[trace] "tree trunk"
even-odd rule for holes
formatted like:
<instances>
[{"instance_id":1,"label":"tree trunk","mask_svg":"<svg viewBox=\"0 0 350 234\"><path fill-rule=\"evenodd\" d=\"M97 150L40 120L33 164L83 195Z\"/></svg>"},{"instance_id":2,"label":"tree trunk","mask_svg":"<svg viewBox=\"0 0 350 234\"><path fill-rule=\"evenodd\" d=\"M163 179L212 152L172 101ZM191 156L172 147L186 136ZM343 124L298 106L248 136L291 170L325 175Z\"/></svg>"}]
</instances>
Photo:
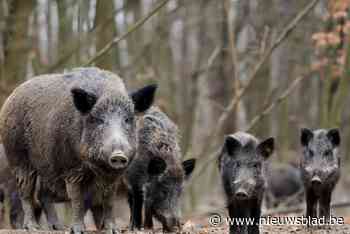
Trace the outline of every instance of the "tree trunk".
<instances>
[{"instance_id":1,"label":"tree trunk","mask_svg":"<svg viewBox=\"0 0 350 234\"><path fill-rule=\"evenodd\" d=\"M27 64L28 60L28 55L31 49L31 39L28 35L29 23L29 18L32 13L35 6L35 0L22 1L20 0L13 0L9 5L9 14L6 20L5 25L5 33L3 34L4 46L4 60L3 67L4 71L0 73L4 74L1 82L3 87L7 87L6 94L7 96L12 90L14 86L20 82L26 79Z\"/></svg>"}]
</instances>

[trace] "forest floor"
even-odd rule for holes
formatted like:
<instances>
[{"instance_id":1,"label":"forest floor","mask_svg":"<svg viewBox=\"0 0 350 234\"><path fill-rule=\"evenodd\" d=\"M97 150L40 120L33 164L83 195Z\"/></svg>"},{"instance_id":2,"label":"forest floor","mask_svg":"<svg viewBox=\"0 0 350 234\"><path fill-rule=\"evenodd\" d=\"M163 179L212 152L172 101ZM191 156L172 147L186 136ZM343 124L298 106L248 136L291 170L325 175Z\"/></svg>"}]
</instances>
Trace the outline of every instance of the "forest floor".
<instances>
[{"instance_id":1,"label":"forest floor","mask_svg":"<svg viewBox=\"0 0 350 234\"><path fill-rule=\"evenodd\" d=\"M287 234L291 233L296 234L350 234L350 225L346 224L339 226L333 226L328 229L320 228L307 229L306 227L300 226L289 226L285 225L275 226L271 226L263 225L260 229L260 234ZM201 228L178 232L180 234L228 234L228 227L203 227ZM150 231L144 230L146 231L129 232L131 231L123 230L120 232L123 234L159 234L163 233L159 228L158 230ZM0 230L0 234L28 234L28 232L24 230L7 230L3 229L5 230ZM32 234L66 234L69 232L59 231L39 231ZM86 234L94 234L99 232L94 231L90 231Z\"/></svg>"},{"instance_id":2,"label":"forest floor","mask_svg":"<svg viewBox=\"0 0 350 234\"><path fill-rule=\"evenodd\" d=\"M296 234L350 234L350 224L344 224L342 225L338 225L323 227L314 227L309 229L305 226L278 225L262 225L260 228L260 234L290 234L288 233ZM188 222L183 226L183 230L176 234L228 234L228 226L222 225L218 227L203 226L190 224L190 222ZM148 230L131 232L127 228L123 228L121 231L122 234L159 234L163 233L161 228L157 227L152 231ZM8 230L4 229L0 230L0 234L27 234L30 232L23 230ZM31 232L34 234L67 234L67 231L39 231L37 232ZM96 234L101 232L93 231L88 231L87 234Z\"/></svg>"}]
</instances>

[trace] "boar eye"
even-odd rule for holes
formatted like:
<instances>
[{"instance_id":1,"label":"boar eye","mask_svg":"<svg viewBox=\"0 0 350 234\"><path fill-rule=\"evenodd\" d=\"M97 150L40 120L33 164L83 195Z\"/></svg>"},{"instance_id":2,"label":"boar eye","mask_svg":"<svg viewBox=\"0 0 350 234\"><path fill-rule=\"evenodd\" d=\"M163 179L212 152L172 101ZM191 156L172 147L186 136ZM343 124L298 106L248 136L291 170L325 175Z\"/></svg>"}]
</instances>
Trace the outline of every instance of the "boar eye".
<instances>
[{"instance_id":1,"label":"boar eye","mask_svg":"<svg viewBox=\"0 0 350 234\"><path fill-rule=\"evenodd\" d=\"M125 123L127 124L131 124L133 122L133 118L131 117L126 117L124 120Z\"/></svg>"},{"instance_id":2,"label":"boar eye","mask_svg":"<svg viewBox=\"0 0 350 234\"><path fill-rule=\"evenodd\" d=\"M257 163L253 163L253 167L256 169L260 168L259 167L259 163L255 162Z\"/></svg>"},{"instance_id":3,"label":"boar eye","mask_svg":"<svg viewBox=\"0 0 350 234\"><path fill-rule=\"evenodd\" d=\"M94 124L103 124L104 122L105 121L101 118L95 116L91 116L88 118L88 122Z\"/></svg>"}]
</instances>

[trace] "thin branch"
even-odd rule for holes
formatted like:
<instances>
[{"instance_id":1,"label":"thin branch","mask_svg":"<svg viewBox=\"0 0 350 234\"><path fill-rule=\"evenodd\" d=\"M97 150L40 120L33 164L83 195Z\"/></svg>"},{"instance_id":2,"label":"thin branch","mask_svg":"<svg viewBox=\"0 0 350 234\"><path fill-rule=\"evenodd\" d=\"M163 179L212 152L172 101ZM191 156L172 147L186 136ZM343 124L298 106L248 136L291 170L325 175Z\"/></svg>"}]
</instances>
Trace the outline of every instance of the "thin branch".
<instances>
[{"instance_id":1,"label":"thin branch","mask_svg":"<svg viewBox=\"0 0 350 234\"><path fill-rule=\"evenodd\" d=\"M271 111L283 102L294 90L299 84L299 83L307 77L309 77L309 75L303 75L305 76L301 76L295 79L291 85L273 102L263 110L260 114L256 115L248 125L247 129L245 130L248 132L252 130L252 128L266 116L271 113Z\"/></svg>"},{"instance_id":2,"label":"thin branch","mask_svg":"<svg viewBox=\"0 0 350 234\"><path fill-rule=\"evenodd\" d=\"M240 89L238 93L236 93L234 97L226 109L221 115L218 121L218 123L215 129L208 139L212 139L204 150L198 155L204 155L204 152L216 145L217 138L225 123L232 113L236 108L240 100L246 92L256 78L258 73L269 57L272 53L289 35L296 27L305 16L315 7L319 0L314 0L306 6L287 26L281 33L280 35L272 45L266 52L254 68L252 73L245 86ZM217 156L218 150L216 149L213 153L209 154L209 158L195 171L192 177L192 182L196 179Z\"/></svg>"},{"instance_id":3,"label":"thin branch","mask_svg":"<svg viewBox=\"0 0 350 234\"><path fill-rule=\"evenodd\" d=\"M266 49L269 36L270 30L270 29L267 25L264 30L263 36L261 42L259 53L261 55L263 55L265 53Z\"/></svg>"},{"instance_id":4,"label":"thin branch","mask_svg":"<svg viewBox=\"0 0 350 234\"><path fill-rule=\"evenodd\" d=\"M143 18L136 22L132 27L119 37L114 38L111 42L106 45L106 46L96 53L96 55L89 60L89 61L82 65L84 66L88 66L90 65L100 58L110 50L113 46L117 44L139 28L147 21L158 12L161 8L165 6L170 0L164 0L159 4L147 15Z\"/></svg>"},{"instance_id":5,"label":"thin branch","mask_svg":"<svg viewBox=\"0 0 350 234\"><path fill-rule=\"evenodd\" d=\"M229 38L229 44L232 63L234 75L234 93L237 93L240 87L239 76L238 56L236 45L236 36L237 36L234 31L235 26L233 20L232 10L230 9L230 5L231 1L230 0L226 0L225 5L225 11L227 16L228 24L227 23Z\"/></svg>"},{"instance_id":6,"label":"thin branch","mask_svg":"<svg viewBox=\"0 0 350 234\"><path fill-rule=\"evenodd\" d=\"M222 50L220 46L217 46L213 51L209 57L206 64L204 66L193 72L192 72L191 76L194 77L196 77L204 73L209 71L212 67L216 59Z\"/></svg>"},{"instance_id":7,"label":"thin branch","mask_svg":"<svg viewBox=\"0 0 350 234\"><path fill-rule=\"evenodd\" d=\"M320 0L314 0L304 8L289 24L269 49L263 56L258 63L254 68L252 73L245 86L243 86L235 96L229 105L226 110L219 119L218 125L216 129L215 134L213 134L213 137L216 137L221 130L225 123L227 119L230 115L235 109L240 100L246 92L256 78L258 73L267 60L275 49L284 41L295 28L298 24L315 6Z\"/></svg>"}]
</instances>

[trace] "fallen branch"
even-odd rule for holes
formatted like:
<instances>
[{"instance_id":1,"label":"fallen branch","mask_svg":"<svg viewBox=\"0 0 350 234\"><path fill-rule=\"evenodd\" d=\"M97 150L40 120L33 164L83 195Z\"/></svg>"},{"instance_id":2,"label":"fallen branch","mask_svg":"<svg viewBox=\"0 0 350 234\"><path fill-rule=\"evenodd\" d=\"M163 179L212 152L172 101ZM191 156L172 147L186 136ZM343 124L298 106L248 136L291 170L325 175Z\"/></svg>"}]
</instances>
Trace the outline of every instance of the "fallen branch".
<instances>
[{"instance_id":1,"label":"fallen branch","mask_svg":"<svg viewBox=\"0 0 350 234\"><path fill-rule=\"evenodd\" d=\"M91 58L88 62L87 62L82 66L88 66L90 65L100 58L110 50L113 46L117 44L139 28L147 21L153 16L163 7L164 7L169 0L165 0L160 3L150 12L146 16L135 23L132 27L119 37L116 37L103 48L99 51L97 52L95 56Z\"/></svg>"},{"instance_id":2,"label":"fallen branch","mask_svg":"<svg viewBox=\"0 0 350 234\"><path fill-rule=\"evenodd\" d=\"M203 151L197 155L204 155L206 151L210 150L214 146L216 145L216 141L219 134L222 130L226 121L230 117L231 113L235 110L239 102L248 89L256 78L258 73L269 57L272 53L288 36L295 28L306 15L315 7L319 0L314 0L306 6L287 26L281 33L280 35L272 45L265 53L258 63L254 68L252 73L249 78L245 86L242 87L235 95L233 99L225 110L221 115L218 122L217 126L212 134L207 138L213 140L209 142L208 147L204 147ZM192 182L206 169L210 162L214 160L217 156L218 150L215 150L204 163L200 165L194 173L192 177Z\"/></svg>"}]
</instances>

